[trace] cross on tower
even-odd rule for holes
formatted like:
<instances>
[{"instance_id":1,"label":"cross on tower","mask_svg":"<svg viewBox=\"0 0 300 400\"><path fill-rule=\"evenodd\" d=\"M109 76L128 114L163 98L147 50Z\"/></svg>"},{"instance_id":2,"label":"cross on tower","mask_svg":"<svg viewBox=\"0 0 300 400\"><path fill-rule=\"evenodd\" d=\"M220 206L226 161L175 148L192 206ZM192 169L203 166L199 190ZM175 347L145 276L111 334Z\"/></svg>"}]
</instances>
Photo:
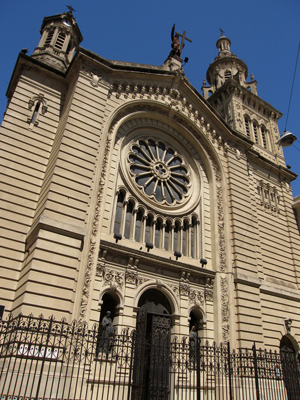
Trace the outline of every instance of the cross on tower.
<instances>
[{"instance_id":1,"label":"cross on tower","mask_svg":"<svg viewBox=\"0 0 300 400\"><path fill-rule=\"evenodd\" d=\"M77 11L71 6L73 5L68 6L70 5L66 5L66 7L70 10L68 11L72 14L73 11Z\"/></svg>"},{"instance_id":2,"label":"cross on tower","mask_svg":"<svg viewBox=\"0 0 300 400\"><path fill-rule=\"evenodd\" d=\"M184 40L189 40L187 41L192 42L192 40L190 40L190 39L186 37L186 31L184 31L183 34L181 34L177 32L175 32L177 36L183 37L182 38L180 46L180 53L181 53L184 46Z\"/></svg>"}]
</instances>

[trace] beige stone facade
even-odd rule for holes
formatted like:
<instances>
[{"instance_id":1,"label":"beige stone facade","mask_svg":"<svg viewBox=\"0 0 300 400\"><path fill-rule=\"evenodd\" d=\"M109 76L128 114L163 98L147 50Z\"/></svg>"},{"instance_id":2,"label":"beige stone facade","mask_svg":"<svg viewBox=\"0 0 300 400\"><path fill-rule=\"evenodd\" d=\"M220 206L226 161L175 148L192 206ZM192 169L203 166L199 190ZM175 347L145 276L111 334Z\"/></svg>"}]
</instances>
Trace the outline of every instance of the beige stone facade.
<instances>
[{"instance_id":1,"label":"beige stone facade","mask_svg":"<svg viewBox=\"0 0 300 400\"><path fill-rule=\"evenodd\" d=\"M286 166L279 140L277 121L281 113L257 96L256 80L247 81L247 65L230 52L230 40L222 36L217 43L219 54L209 67L202 97L187 80L177 56L170 56L162 66L156 66L110 61L80 47L71 58L82 38L72 13L67 13L44 19L39 45L31 57L20 53L8 90L9 103L1 127L1 302L7 312L62 317L95 323L111 308L115 327L135 327L139 308L149 302L172 318L171 334L188 335L192 325L196 325L199 337L220 342L229 340L237 346L251 346L254 340L258 346L278 348L282 336L288 332L296 344L300 339L299 301L300 297L300 237L294 213L290 181L297 177ZM287 319L294 320L289 333L284 323Z\"/></svg>"}]
</instances>

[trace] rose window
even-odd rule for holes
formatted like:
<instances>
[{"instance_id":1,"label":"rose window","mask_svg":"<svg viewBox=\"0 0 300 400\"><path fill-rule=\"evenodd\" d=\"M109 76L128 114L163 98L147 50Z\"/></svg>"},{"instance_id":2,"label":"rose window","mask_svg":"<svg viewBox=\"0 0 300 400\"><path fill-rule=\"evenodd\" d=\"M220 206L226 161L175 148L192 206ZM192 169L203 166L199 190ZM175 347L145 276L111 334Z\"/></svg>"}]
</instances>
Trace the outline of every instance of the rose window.
<instances>
[{"instance_id":1,"label":"rose window","mask_svg":"<svg viewBox=\"0 0 300 400\"><path fill-rule=\"evenodd\" d=\"M150 139L146 140L139 140L131 145L131 150L128 157L130 173L136 184L146 195L161 204L173 204L180 203L188 197L191 184L190 182L189 171L182 155L161 141L156 141Z\"/></svg>"}]
</instances>

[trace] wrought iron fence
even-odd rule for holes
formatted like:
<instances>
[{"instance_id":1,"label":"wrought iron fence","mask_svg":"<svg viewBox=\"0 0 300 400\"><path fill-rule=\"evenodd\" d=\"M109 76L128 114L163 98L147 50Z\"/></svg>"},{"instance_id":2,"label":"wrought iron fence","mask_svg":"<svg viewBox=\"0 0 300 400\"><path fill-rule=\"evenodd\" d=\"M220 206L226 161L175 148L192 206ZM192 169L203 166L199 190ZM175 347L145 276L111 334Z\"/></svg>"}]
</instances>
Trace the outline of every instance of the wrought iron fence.
<instances>
[{"instance_id":1,"label":"wrought iron fence","mask_svg":"<svg viewBox=\"0 0 300 400\"><path fill-rule=\"evenodd\" d=\"M57 322L52 318L48 319L21 316L0 322L0 400L17 399L49 399L145 400L217 400L221 399L236 400L252 399L259 400L275 399L284 400L300 400L299 360L293 352L276 352L253 349L230 350L229 344L219 346L200 343L197 339L184 338L180 340L174 336L167 343L158 330L156 341L150 335L143 341L137 340L136 332L125 330L108 338L102 336L96 325L91 329L76 322L69 324L64 321Z\"/></svg>"}]
</instances>

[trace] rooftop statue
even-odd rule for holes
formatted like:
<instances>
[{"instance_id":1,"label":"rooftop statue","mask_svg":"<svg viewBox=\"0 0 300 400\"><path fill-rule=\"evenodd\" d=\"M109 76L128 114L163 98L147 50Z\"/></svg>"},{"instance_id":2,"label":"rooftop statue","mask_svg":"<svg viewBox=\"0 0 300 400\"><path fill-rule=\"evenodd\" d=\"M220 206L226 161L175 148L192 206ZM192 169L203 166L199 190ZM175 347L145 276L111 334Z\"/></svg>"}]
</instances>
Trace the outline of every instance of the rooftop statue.
<instances>
[{"instance_id":1,"label":"rooftop statue","mask_svg":"<svg viewBox=\"0 0 300 400\"><path fill-rule=\"evenodd\" d=\"M171 35L172 45L171 43L172 50L170 54L170 56L176 56L180 57L184 46L185 46L184 41L187 40L190 42L192 42L193 41L186 37L186 31L183 32L183 34L181 34L175 31L175 24L174 24L171 31ZM179 38L179 37L182 37L181 44Z\"/></svg>"}]
</instances>

